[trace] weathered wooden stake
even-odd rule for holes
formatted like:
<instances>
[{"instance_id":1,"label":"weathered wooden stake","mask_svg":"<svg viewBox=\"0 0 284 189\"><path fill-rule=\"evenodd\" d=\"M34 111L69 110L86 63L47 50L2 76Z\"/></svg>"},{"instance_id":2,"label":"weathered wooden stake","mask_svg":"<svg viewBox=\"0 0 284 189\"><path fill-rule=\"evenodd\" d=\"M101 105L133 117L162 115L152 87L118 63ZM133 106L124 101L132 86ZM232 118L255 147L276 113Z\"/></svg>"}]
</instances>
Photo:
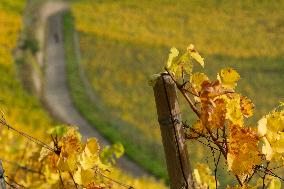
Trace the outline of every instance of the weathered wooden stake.
<instances>
[{"instance_id":1,"label":"weathered wooden stake","mask_svg":"<svg viewBox=\"0 0 284 189\"><path fill-rule=\"evenodd\" d=\"M4 170L2 166L2 160L0 160L0 189L6 189L6 184L4 178Z\"/></svg>"},{"instance_id":2,"label":"weathered wooden stake","mask_svg":"<svg viewBox=\"0 0 284 189\"><path fill-rule=\"evenodd\" d=\"M194 184L191 171L190 163L187 150L187 147L185 143L184 134L181 117L181 114L177 98L177 93L176 86L174 82L168 74L162 74L158 79L154 87L154 92L157 110L158 118L159 124L160 122L160 127L166 160L171 189L194 189Z\"/></svg>"}]
</instances>

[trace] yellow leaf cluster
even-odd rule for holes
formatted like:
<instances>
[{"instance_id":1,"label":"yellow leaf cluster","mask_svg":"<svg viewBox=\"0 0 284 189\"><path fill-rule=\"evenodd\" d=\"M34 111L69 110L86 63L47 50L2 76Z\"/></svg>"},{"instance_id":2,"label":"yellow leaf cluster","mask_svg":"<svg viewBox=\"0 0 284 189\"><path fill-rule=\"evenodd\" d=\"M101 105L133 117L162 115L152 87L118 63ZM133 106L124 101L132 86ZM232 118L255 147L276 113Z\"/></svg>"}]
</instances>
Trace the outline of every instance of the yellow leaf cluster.
<instances>
[{"instance_id":1,"label":"yellow leaf cluster","mask_svg":"<svg viewBox=\"0 0 284 189\"><path fill-rule=\"evenodd\" d=\"M267 160L273 160L283 162L284 148L284 110L280 110L280 111L275 110L270 113L261 119L258 123L258 131L259 135L263 138L264 143L262 147L262 152L266 157Z\"/></svg>"},{"instance_id":2,"label":"yellow leaf cluster","mask_svg":"<svg viewBox=\"0 0 284 189\"><path fill-rule=\"evenodd\" d=\"M45 169L46 174L51 175L50 178L52 180L54 174L57 174L57 170L61 173L68 173L73 175L74 180L77 184L85 187L96 184L96 186L104 184L103 180L98 180L96 177L96 173L101 173L106 172L107 166L103 165L100 160L99 153L100 148L98 143L96 139L92 138L88 139L84 145L81 140L81 136L78 132L76 128L72 127L68 127L62 137L57 140L59 141L53 141L50 146L51 148L55 148L55 152L51 152L50 150L43 148L41 152L40 159L42 161L47 161L49 166L49 167ZM59 182L58 176L55 181L51 181L51 183L55 183Z\"/></svg>"},{"instance_id":3,"label":"yellow leaf cluster","mask_svg":"<svg viewBox=\"0 0 284 189\"><path fill-rule=\"evenodd\" d=\"M177 77L181 77L185 74L187 74L191 75L193 67L192 59L198 62L203 68L204 66L204 60L196 50L192 44L188 47L186 52L180 56L179 57L179 52L175 47L171 48L167 63L165 67L166 69Z\"/></svg>"},{"instance_id":4,"label":"yellow leaf cluster","mask_svg":"<svg viewBox=\"0 0 284 189\"><path fill-rule=\"evenodd\" d=\"M258 149L259 138L255 129L251 128L242 127L238 125L233 125L233 124L229 126L228 152L227 158L228 168L228 169L234 173L234 174L244 176L249 175L252 173L254 165L258 165L261 161L259 147Z\"/></svg>"}]
</instances>

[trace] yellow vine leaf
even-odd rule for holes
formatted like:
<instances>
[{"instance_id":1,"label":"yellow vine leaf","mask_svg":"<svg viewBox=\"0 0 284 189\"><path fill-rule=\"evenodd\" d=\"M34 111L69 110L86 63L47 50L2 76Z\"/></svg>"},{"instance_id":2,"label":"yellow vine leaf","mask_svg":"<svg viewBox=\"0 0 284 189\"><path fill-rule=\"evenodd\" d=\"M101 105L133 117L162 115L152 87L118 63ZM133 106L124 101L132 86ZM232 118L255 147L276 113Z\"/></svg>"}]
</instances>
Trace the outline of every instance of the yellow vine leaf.
<instances>
[{"instance_id":1,"label":"yellow vine leaf","mask_svg":"<svg viewBox=\"0 0 284 189\"><path fill-rule=\"evenodd\" d=\"M263 136L263 141L264 143L262 147L262 152L266 157L267 160L274 160L283 162L284 148L284 110L277 111L275 110L270 113L261 119L258 123L258 132L260 136Z\"/></svg>"},{"instance_id":2,"label":"yellow vine leaf","mask_svg":"<svg viewBox=\"0 0 284 189\"><path fill-rule=\"evenodd\" d=\"M281 189L281 182L279 178L273 177L268 187L268 189Z\"/></svg>"},{"instance_id":3,"label":"yellow vine leaf","mask_svg":"<svg viewBox=\"0 0 284 189\"><path fill-rule=\"evenodd\" d=\"M209 165L203 164L197 164L197 165L193 172L193 175L195 182L197 188L205 189L209 188L212 189L216 189L216 181L217 183L217 187L219 184L219 182L215 180L215 178L212 174L212 172L208 166Z\"/></svg>"},{"instance_id":4,"label":"yellow vine leaf","mask_svg":"<svg viewBox=\"0 0 284 189\"><path fill-rule=\"evenodd\" d=\"M241 126L244 124L244 120L242 110L241 112L240 95L236 94L233 94L228 97L226 96L222 96L222 97L226 102L226 119L230 120L233 124Z\"/></svg>"},{"instance_id":5,"label":"yellow vine leaf","mask_svg":"<svg viewBox=\"0 0 284 189\"><path fill-rule=\"evenodd\" d=\"M179 77L182 75L182 67L178 60L179 51L174 47L173 46L170 50L170 52L166 65L166 69L170 72Z\"/></svg>"},{"instance_id":6,"label":"yellow vine leaf","mask_svg":"<svg viewBox=\"0 0 284 189\"><path fill-rule=\"evenodd\" d=\"M92 138L88 140L85 146L84 151L80 154L79 159L80 164L84 170L89 169L90 169L96 166L97 165L101 164L99 157L99 150L100 148L98 144L96 139L94 138Z\"/></svg>"},{"instance_id":7,"label":"yellow vine leaf","mask_svg":"<svg viewBox=\"0 0 284 189\"><path fill-rule=\"evenodd\" d=\"M174 65L173 62L176 57L178 57L179 53L179 51L174 47L173 46L170 50L170 53L166 64L166 68L172 71Z\"/></svg>"},{"instance_id":8,"label":"yellow vine leaf","mask_svg":"<svg viewBox=\"0 0 284 189\"><path fill-rule=\"evenodd\" d=\"M272 144L273 151L277 153L282 154L284 153L284 132L279 132L277 140Z\"/></svg>"},{"instance_id":9,"label":"yellow vine leaf","mask_svg":"<svg viewBox=\"0 0 284 189\"><path fill-rule=\"evenodd\" d=\"M176 76L181 77L182 75L182 71L184 71L184 73L191 75L192 73L193 67L192 60L191 62L190 57L188 53L186 53L182 55L179 60L179 66L180 70L179 68L180 72L176 74L178 75Z\"/></svg>"},{"instance_id":10,"label":"yellow vine leaf","mask_svg":"<svg viewBox=\"0 0 284 189\"><path fill-rule=\"evenodd\" d=\"M187 49L187 50L190 54L191 57L195 60L203 67L204 67L204 58L201 57L199 53L195 50L195 48L193 44L190 44Z\"/></svg>"},{"instance_id":11,"label":"yellow vine leaf","mask_svg":"<svg viewBox=\"0 0 284 189\"><path fill-rule=\"evenodd\" d=\"M228 153L227 157L228 169L231 171L235 174L243 176L251 174L253 170L253 167L261 162L260 153L258 148L259 138L256 131L252 128L249 128L241 127L237 125L229 125Z\"/></svg>"},{"instance_id":12,"label":"yellow vine leaf","mask_svg":"<svg viewBox=\"0 0 284 189\"><path fill-rule=\"evenodd\" d=\"M234 90L237 85L237 83L236 83L240 78L240 76L237 71L231 68L225 68L220 71L220 74L217 75L218 81L219 79L222 84L222 86L226 89L230 89Z\"/></svg>"},{"instance_id":13,"label":"yellow vine leaf","mask_svg":"<svg viewBox=\"0 0 284 189\"><path fill-rule=\"evenodd\" d=\"M61 157L58 159L57 166L58 170L62 171L62 172L66 171L70 171L72 172L77 169L77 156L79 155L75 154L70 154L68 158L65 158Z\"/></svg>"},{"instance_id":14,"label":"yellow vine leaf","mask_svg":"<svg viewBox=\"0 0 284 189\"><path fill-rule=\"evenodd\" d=\"M280 111L274 111L267 116L267 128L269 132L274 132L274 133L278 132L282 132L284 129L284 110ZM272 136L271 139L273 139Z\"/></svg>"},{"instance_id":15,"label":"yellow vine leaf","mask_svg":"<svg viewBox=\"0 0 284 189\"><path fill-rule=\"evenodd\" d=\"M79 167L77 171L75 172L73 176L76 183L78 184L86 187L87 186L93 182L95 181L95 171L91 169L88 169L84 170L83 168Z\"/></svg>"},{"instance_id":16,"label":"yellow vine leaf","mask_svg":"<svg viewBox=\"0 0 284 189\"><path fill-rule=\"evenodd\" d=\"M86 143L84 151L90 156L97 156L100 150L100 147L96 138L90 138L86 141L88 142Z\"/></svg>"},{"instance_id":17,"label":"yellow vine leaf","mask_svg":"<svg viewBox=\"0 0 284 189\"><path fill-rule=\"evenodd\" d=\"M173 62L169 70L171 72L178 78L182 77L184 74L188 74L191 75L193 67L193 65L190 59L190 57L188 53L184 53L184 54L180 56L177 60Z\"/></svg>"},{"instance_id":18,"label":"yellow vine leaf","mask_svg":"<svg viewBox=\"0 0 284 189\"><path fill-rule=\"evenodd\" d=\"M191 81L192 86L194 87L197 92L200 92L202 88L202 83L205 81L209 81L209 79L207 75L203 73L197 72L198 73L194 73L192 74L190 79Z\"/></svg>"}]
</instances>

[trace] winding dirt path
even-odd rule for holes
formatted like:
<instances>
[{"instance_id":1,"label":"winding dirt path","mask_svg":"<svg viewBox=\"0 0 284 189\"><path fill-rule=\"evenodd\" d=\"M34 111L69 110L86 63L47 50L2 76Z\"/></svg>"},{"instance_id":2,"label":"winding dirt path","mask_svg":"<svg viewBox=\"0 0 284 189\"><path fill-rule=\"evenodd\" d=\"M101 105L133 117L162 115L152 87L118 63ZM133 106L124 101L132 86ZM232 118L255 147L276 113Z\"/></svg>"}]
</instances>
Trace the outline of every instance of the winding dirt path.
<instances>
[{"instance_id":1,"label":"winding dirt path","mask_svg":"<svg viewBox=\"0 0 284 189\"><path fill-rule=\"evenodd\" d=\"M101 136L99 132L83 118L74 106L70 97L67 81L65 62L65 55L63 39L63 28L62 15L64 12L69 10L68 4L56 1L49 1L43 7L41 13L41 18L46 25L46 30L42 29L39 31L45 31L44 35L41 34L42 39L45 39L44 44L45 49L40 56L42 59L45 69L45 73L43 91L44 100L51 114L61 121L61 122L77 126L84 138L91 137L96 137L102 146L110 144L105 138ZM118 166L134 176L139 176L148 175L148 173L124 155L118 162Z\"/></svg>"}]
</instances>

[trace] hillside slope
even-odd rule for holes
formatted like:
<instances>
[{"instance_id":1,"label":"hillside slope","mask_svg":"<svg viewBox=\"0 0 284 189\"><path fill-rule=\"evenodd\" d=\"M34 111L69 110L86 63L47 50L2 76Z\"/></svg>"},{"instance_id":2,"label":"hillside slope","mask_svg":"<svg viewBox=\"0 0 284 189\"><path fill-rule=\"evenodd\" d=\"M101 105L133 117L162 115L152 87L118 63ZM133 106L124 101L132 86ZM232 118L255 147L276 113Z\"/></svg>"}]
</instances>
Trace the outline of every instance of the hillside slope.
<instances>
[{"instance_id":1,"label":"hillside slope","mask_svg":"<svg viewBox=\"0 0 284 189\"><path fill-rule=\"evenodd\" d=\"M81 0L72 2L72 8L75 19L80 41L81 59L79 66L85 73L95 95L100 102L100 106L90 100L79 93L80 83L71 84L74 102L83 115L91 122L101 122L100 130L109 138L113 140L122 139L128 153L131 157L156 174L165 176L162 161L162 151L160 147L160 136L157 122L152 90L147 84L147 78L153 73L159 72L161 67L166 60L169 49L173 46L183 49L192 42L205 59L209 75L213 78L220 68L230 66L235 68L240 72L242 79L239 86L241 92L254 100L257 109L256 120L250 120L251 124L278 104L284 98L284 88L280 87L284 80L283 36L284 26L282 19L284 5L282 1L265 2L253 1L243 1L233 2L212 0L204 2L200 1L187 1L183 0L178 2L154 0L141 3L137 1L97 1ZM200 159L202 153L194 143L190 148L194 161L206 161L206 159ZM194 118L190 112L184 111L184 118L191 122ZM76 78L76 70L74 66L69 73L70 77ZM137 150L141 154L137 158ZM109 124L102 124L109 121Z\"/></svg>"}]
</instances>

